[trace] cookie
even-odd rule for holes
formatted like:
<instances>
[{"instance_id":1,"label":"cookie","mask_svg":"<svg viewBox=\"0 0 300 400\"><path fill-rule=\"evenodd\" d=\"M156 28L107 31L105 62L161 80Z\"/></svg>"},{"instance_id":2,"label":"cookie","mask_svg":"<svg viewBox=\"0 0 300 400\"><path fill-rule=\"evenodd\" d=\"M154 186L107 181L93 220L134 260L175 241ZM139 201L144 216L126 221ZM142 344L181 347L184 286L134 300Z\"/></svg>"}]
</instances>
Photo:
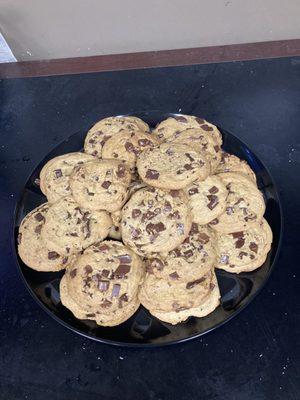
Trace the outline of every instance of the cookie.
<instances>
[{"instance_id":1,"label":"cookie","mask_svg":"<svg viewBox=\"0 0 300 400\"><path fill-rule=\"evenodd\" d=\"M193 221L199 224L203 225L207 224L216 218L224 212L226 207L226 200L229 192L220 177L214 176L209 176L203 181L195 181L184 189L189 198L189 203L193 217Z\"/></svg>"},{"instance_id":2,"label":"cookie","mask_svg":"<svg viewBox=\"0 0 300 400\"><path fill-rule=\"evenodd\" d=\"M94 320L98 325L105 326L115 326L121 324L127 320L136 312L140 305L139 299L135 299L121 308L111 312L110 314L104 314L100 311L96 312L91 312L91 310L83 307L77 304L75 300L69 295L67 281L64 275L60 282L60 298L63 305L71 311L76 318L84 320Z\"/></svg>"},{"instance_id":3,"label":"cookie","mask_svg":"<svg viewBox=\"0 0 300 400\"><path fill-rule=\"evenodd\" d=\"M220 303L220 292L216 276L213 274L212 281L210 285L210 292L206 299L199 306L177 311L161 312L151 309L149 310L151 314L162 321L175 325L176 324L187 320L190 316L197 317L204 317L208 315L214 311L218 307Z\"/></svg>"},{"instance_id":4,"label":"cookie","mask_svg":"<svg viewBox=\"0 0 300 400\"><path fill-rule=\"evenodd\" d=\"M213 137L216 145L222 146L222 137L219 131L216 126L199 117L186 115L178 115L173 117L168 118L157 125L153 131L161 141L164 141L168 139L176 133L192 128L201 129L203 132L208 133Z\"/></svg>"},{"instance_id":5,"label":"cookie","mask_svg":"<svg viewBox=\"0 0 300 400\"><path fill-rule=\"evenodd\" d=\"M190 147L184 144L162 143L161 145L154 148L149 148L140 154L137 161L137 167L139 175L144 182L151 186L164 189L181 189L185 187L196 179L203 180L210 174L210 167L204 155L195 151Z\"/></svg>"},{"instance_id":6,"label":"cookie","mask_svg":"<svg viewBox=\"0 0 300 400\"><path fill-rule=\"evenodd\" d=\"M102 159L117 159L125 161L130 168L133 173L135 172L136 161L137 157L140 153L148 148L151 148L158 144L159 142L155 135L151 135L151 134L140 131L131 132L122 130L122 131L116 133L110 138L106 142L103 147L102 152Z\"/></svg>"},{"instance_id":7,"label":"cookie","mask_svg":"<svg viewBox=\"0 0 300 400\"><path fill-rule=\"evenodd\" d=\"M173 282L157 278L152 274L146 274L146 277L142 287L139 293L139 298L143 306L148 309L160 312L180 311L189 308L198 307L208 296L210 292L210 285L212 282L213 273L209 272L208 274L196 280L190 282L184 283Z\"/></svg>"},{"instance_id":8,"label":"cookie","mask_svg":"<svg viewBox=\"0 0 300 400\"><path fill-rule=\"evenodd\" d=\"M106 141L114 135L122 130L125 130L131 132L141 131L144 132L149 132L149 126L145 122L140 119L136 117L131 116L125 117L117 117L110 117L103 119L99 121L89 130L85 139L84 147L84 151L88 154L101 158L102 154L102 149Z\"/></svg>"},{"instance_id":9,"label":"cookie","mask_svg":"<svg viewBox=\"0 0 300 400\"><path fill-rule=\"evenodd\" d=\"M70 178L70 184L73 196L80 206L93 210L105 210L109 212L113 212L121 209L127 198L127 190L131 179L131 175L129 169L122 161L114 160L98 160L96 161L84 164L75 168Z\"/></svg>"},{"instance_id":10,"label":"cookie","mask_svg":"<svg viewBox=\"0 0 300 400\"><path fill-rule=\"evenodd\" d=\"M149 188L144 188L134 193L130 199L122 209L122 218L121 229L123 242L134 250L138 254L142 256L160 252L168 252L180 245L188 235L192 223L186 196L182 191L174 191L166 192L159 189Z\"/></svg>"},{"instance_id":11,"label":"cookie","mask_svg":"<svg viewBox=\"0 0 300 400\"><path fill-rule=\"evenodd\" d=\"M113 225L111 227L109 231L108 236L109 237L116 240L121 240L122 236L121 235L121 219L122 213L121 215L121 210L115 212L110 214L110 216L112 220Z\"/></svg>"},{"instance_id":12,"label":"cookie","mask_svg":"<svg viewBox=\"0 0 300 400\"><path fill-rule=\"evenodd\" d=\"M145 274L143 262L134 252L124 246L122 243L114 241L104 241L91 246L80 256L76 260L70 268L66 271L64 283L64 293L61 298L63 304L71 309L73 313L81 318L95 319L97 322L101 321L104 326L110 319L110 324L118 323L123 314L127 317L131 316L138 306L137 294ZM112 321L113 313L115 313L116 321Z\"/></svg>"},{"instance_id":13,"label":"cookie","mask_svg":"<svg viewBox=\"0 0 300 400\"><path fill-rule=\"evenodd\" d=\"M18 253L23 262L29 267L38 271L58 271L63 269L73 262L76 257L76 255L66 256L49 249L46 242L43 241L41 237L41 231L45 223L49 209L49 204L45 203L30 212L22 221L19 228L18 241Z\"/></svg>"},{"instance_id":14,"label":"cookie","mask_svg":"<svg viewBox=\"0 0 300 400\"><path fill-rule=\"evenodd\" d=\"M210 134L210 133L197 128L191 128L183 131L174 133L167 141L167 142L183 144L189 145L191 147L195 150L205 155L205 157L209 163L211 168L211 173L215 172L221 160L221 155L222 155L220 146Z\"/></svg>"},{"instance_id":15,"label":"cookie","mask_svg":"<svg viewBox=\"0 0 300 400\"><path fill-rule=\"evenodd\" d=\"M71 194L69 179L74 167L84 163L96 159L92 156L84 153L75 152L56 157L47 162L42 169L40 173L40 188L47 198L48 202L53 203L61 198Z\"/></svg>"},{"instance_id":16,"label":"cookie","mask_svg":"<svg viewBox=\"0 0 300 400\"><path fill-rule=\"evenodd\" d=\"M217 248L218 262L216 263L216 267L233 273L248 272L257 269L265 262L267 255L270 250L272 241L272 232L270 227L265 219L262 219L262 221L253 223L247 230L242 231L229 234L222 234L218 235L216 250Z\"/></svg>"},{"instance_id":17,"label":"cookie","mask_svg":"<svg viewBox=\"0 0 300 400\"><path fill-rule=\"evenodd\" d=\"M217 218L210 222L210 224L217 232L224 233L229 233L242 231L254 223L261 220L265 211L265 205L263 196L251 179L242 174L228 172L218 174L218 175L226 186L228 193L225 211Z\"/></svg>"},{"instance_id":18,"label":"cookie","mask_svg":"<svg viewBox=\"0 0 300 400\"><path fill-rule=\"evenodd\" d=\"M50 249L62 255L69 255L73 253L79 252L97 241L102 240L107 236L112 223L111 219L105 211L91 211L81 207L76 203L72 197L65 197L50 206L46 219L41 231L41 237Z\"/></svg>"},{"instance_id":19,"label":"cookie","mask_svg":"<svg viewBox=\"0 0 300 400\"><path fill-rule=\"evenodd\" d=\"M213 269L216 258L216 254L214 249L215 245L215 233L209 227L203 226L193 223L189 234L182 244L175 249L169 252L158 255L145 261L147 273L155 275L158 278L162 278L169 281L180 282L190 282L202 277L203 276Z\"/></svg>"},{"instance_id":20,"label":"cookie","mask_svg":"<svg viewBox=\"0 0 300 400\"><path fill-rule=\"evenodd\" d=\"M254 172L245 160L242 160L236 156L232 154L227 153L223 151L221 157L220 163L219 163L215 172L216 174L226 172L234 172L246 175L248 177L256 183L256 176Z\"/></svg>"}]
</instances>

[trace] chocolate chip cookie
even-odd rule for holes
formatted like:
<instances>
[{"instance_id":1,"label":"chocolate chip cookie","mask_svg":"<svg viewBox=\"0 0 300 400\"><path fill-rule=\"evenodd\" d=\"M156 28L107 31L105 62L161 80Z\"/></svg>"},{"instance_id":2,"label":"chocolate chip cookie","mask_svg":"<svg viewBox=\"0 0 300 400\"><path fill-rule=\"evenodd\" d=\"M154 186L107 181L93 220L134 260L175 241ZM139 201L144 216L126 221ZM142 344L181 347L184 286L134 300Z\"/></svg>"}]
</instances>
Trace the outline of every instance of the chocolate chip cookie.
<instances>
[{"instance_id":1,"label":"chocolate chip cookie","mask_svg":"<svg viewBox=\"0 0 300 400\"><path fill-rule=\"evenodd\" d=\"M65 197L52 204L49 208L45 222L41 230L41 236L48 248L62 255L69 255L81 251L97 241L102 240L107 236L112 223L111 219L106 211L92 211L81 207L76 203L72 197Z\"/></svg>"},{"instance_id":2,"label":"chocolate chip cookie","mask_svg":"<svg viewBox=\"0 0 300 400\"><path fill-rule=\"evenodd\" d=\"M154 148L149 148L140 154L137 161L137 167L139 175L144 182L151 186L164 189L182 189L188 185L196 179L203 180L210 174L210 167L208 162L203 154L193 150L192 148L184 144L164 143Z\"/></svg>"},{"instance_id":3,"label":"chocolate chip cookie","mask_svg":"<svg viewBox=\"0 0 300 400\"><path fill-rule=\"evenodd\" d=\"M214 176L209 176L203 181L195 181L184 189L189 198L189 203L192 213L194 222L204 225L207 224L216 218L224 212L226 207L226 200L229 192L220 177Z\"/></svg>"},{"instance_id":4,"label":"chocolate chip cookie","mask_svg":"<svg viewBox=\"0 0 300 400\"><path fill-rule=\"evenodd\" d=\"M130 317L137 308L139 304L137 294L145 274L145 270L142 260L132 251L119 242L113 241L104 241L93 245L84 251L66 272L61 284L61 299L63 304L72 310L75 316L82 318L92 319L101 325L115 325L120 323L120 319L124 320Z\"/></svg>"},{"instance_id":5,"label":"chocolate chip cookie","mask_svg":"<svg viewBox=\"0 0 300 400\"><path fill-rule=\"evenodd\" d=\"M158 254L153 258L146 260L146 269L148 273L172 282L190 282L200 278L213 269L216 258L216 254L214 249L215 245L215 234L212 229L206 226L201 226L195 223L193 223L189 234L182 244L175 249L167 253Z\"/></svg>"},{"instance_id":6,"label":"chocolate chip cookie","mask_svg":"<svg viewBox=\"0 0 300 400\"><path fill-rule=\"evenodd\" d=\"M199 117L186 115L178 115L173 117L168 118L157 125L153 131L161 141L164 141L168 139L176 133L192 128L201 129L203 132L208 133L213 137L216 145L222 146L222 137L219 131L216 126Z\"/></svg>"},{"instance_id":7,"label":"chocolate chip cookie","mask_svg":"<svg viewBox=\"0 0 300 400\"><path fill-rule=\"evenodd\" d=\"M123 208L122 213L122 218L121 229L123 242L134 250L138 254L143 256L161 252L167 252L179 246L187 237L191 227L191 216L187 201L186 195L181 191L177 190L172 190L168 192L149 187L141 189L134 193L130 199Z\"/></svg>"},{"instance_id":8,"label":"chocolate chip cookie","mask_svg":"<svg viewBox=\"0 0 300 400\"><path fill-rule=\"evenodd\" d=\"M47 242L43 241L41 237L41 231L45 223L49 209L49 203L45 203L30 212L22 221L19 229L18 240L18 248L19 256L26 265L31 268L38 271L58 271L63 269L73 262L77 255L71 255L69 256L63 255L55 251L49 249Z\"/></svg>"},{"instance_id":9,"label":"chocolate chip cookie","mask_svg":"<svg viewBox=\"0 0 300 400\"><path fill-rule=\"evenodd\" d=\"M131 132L135 132L140 131L145 132L149 132L149 126L145 122L138 118L133 116L123 117L117 117L109 117L101 120L94 125L88 132L85 140L84 147L84 151L87 153L100 158L102 157L102 151L103 147L107 140L120 131L125 130Z\"/></svg>"},{"instance_id":10,"label":"chocolate chip cookie","mask_svg":"<svg viewBox=\"0 0 300 400\"><path fill-rule=\"evenodd\" d=\"M248 272L257 269L265 262L267 255L270 250L272 241L272 232L266 220L263 219L259 222L255 222L246 230L229 234L222 234L218 235L216 248L218 256L218 260L216 267L233 273Z\"/></svg>"},{"instance_id":11,"label":"chocolate chip cookie","mask_svg":"<svg viewBox=\"0 0 300 400\"><path fill-rule=\"evenodd\" d=\"M225 211L217 218L210 222L210 225L217 231L221 233L229 233L242 231L254 223L261 221L265 211L265 206L264 199L261 193L257 188L255 183L249 178L242 174L228 172L218 174L227 188L228 192Z\"/></svg>"},{"instance_id":12,"label":"chocolate chip cookie","mask_svg":"<svg viewBox=\"0 0 300 400\"><path fill-rule=\"evenodd\" d=\"M93 210L105 210L109 212L113 212L121 209L126 200L128 187L131 179L131 175L129 169L122 161L114 160L96 160L98 161L89 162L75 168L70 178L70 184L73 196L80 206Z\"/></svg>"},{"instance_id":13,"label":"chocolate chip cookie","mask_svg":"<svg viewBox=\"0 0 300 400\"><path fill-rule=\"evenodd\" d=\"M54 202L65 196L70 195L71 193L69 178L75 166L81 165L86 162L94 160L93 156L83 153L78 152L74 152L56 157L47 162L42 169L40 173L40 188L47 198L50 203Z\"/></svg>"}]
</instances>

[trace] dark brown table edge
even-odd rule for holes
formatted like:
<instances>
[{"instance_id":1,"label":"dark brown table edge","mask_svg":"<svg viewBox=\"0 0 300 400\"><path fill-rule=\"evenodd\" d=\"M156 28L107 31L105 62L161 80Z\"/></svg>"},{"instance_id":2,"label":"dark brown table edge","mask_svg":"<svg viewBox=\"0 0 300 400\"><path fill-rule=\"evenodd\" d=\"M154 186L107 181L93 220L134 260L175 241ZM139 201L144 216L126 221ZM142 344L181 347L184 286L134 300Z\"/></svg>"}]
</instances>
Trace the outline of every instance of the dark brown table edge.
<instances>
[{"instance_id":1,"label":"dark brown table edge","mask_svg":"<svg viewBox=\"0 0 300 400\"><path fill-rule=\"evenodd\" d=\"M9 63L4 63L0 64L0 79L13 78L20 78L59 75L100 72L107 71L114 71L160 67L180 66L210 63L214 63L263 59L296 56L300 56L300 39L294 39L290 40L286 40L262 42L205 47L144 52L71 58Z\"/></svg>"}]
</instances>

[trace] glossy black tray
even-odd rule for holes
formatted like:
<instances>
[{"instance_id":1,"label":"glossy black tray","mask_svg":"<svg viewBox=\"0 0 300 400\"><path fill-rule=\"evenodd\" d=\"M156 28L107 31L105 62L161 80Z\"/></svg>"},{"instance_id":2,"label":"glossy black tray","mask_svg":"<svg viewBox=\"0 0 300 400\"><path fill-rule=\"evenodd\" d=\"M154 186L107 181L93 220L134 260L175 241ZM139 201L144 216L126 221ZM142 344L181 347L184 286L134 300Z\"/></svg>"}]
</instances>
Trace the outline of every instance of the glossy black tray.
<instances>
[{"instance_id":1,"label":"glossy black tray","mask_svg":"<svg viewBox=\"0 0 300 400\"><path fill-rule=\"evenodd\" d=\"M39 272L32 270L25 265L17 255L16 239L19 225L24 216L35 207L46 201L36 182L41 169L46 162L55 156L82 149L86 131L76 132L50 152L32 173L26 184L17 206L15 217L15 231L14 244L17 264L25 285L33 297L42 308L58 322L77 333L89 338L100 342L123 346L139 346L164 345L182 342L202 335L220 326L238 314L244 307L250 303L263 287L270 275L279 251L282 232L282 216L280 200L273 180L268 171L259 159L241 140L219 127L223 137L223 149L247 161L256 174L258 186L264 196L266 203L266 212L265 217L271 226L274 238L271 249L263 266L258 270L248 273L242 273L238 275L219 270L216 271L221 293L221 305L212 313L204 318L191 317L185 322L174 326L160 321L154 317L142 307L126 322L116 327L99 327L92 321L76 319L71 312L61 304L58 287L63 272L51 273ZM175 114L163 114L158 111L134 113L152 126L154 126L162 120Z\"/></svg>"}]
</instances>

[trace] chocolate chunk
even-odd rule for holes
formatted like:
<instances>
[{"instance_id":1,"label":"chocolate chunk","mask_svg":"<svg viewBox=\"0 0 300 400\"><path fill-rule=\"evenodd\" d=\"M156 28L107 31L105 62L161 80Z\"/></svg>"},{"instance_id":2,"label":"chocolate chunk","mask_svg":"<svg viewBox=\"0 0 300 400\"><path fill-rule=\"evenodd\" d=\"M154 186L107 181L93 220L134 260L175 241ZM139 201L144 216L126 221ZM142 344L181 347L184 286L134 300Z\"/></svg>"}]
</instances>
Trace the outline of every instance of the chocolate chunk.
<instances>
[{"instance_id":1,"label":"chocolate chunk","mask_svg":"<svg viewBox=\"0 0 300 400\"><path fill-rule=\"evenodd\" d=\"M202 119L198 117L195 118L195 119L198 124L201 125L205 123L205 120Z\"/></svg>"},{"instance_id":2,"label":"chocolate chunk","mask_svg":"<svg viewBox=\"0 0 300 400\"><path fill-rule=\"evenodd\" d=\"M93 270L93 269L90 265L86 265L84 269L85 269L85 271L87 274L92 272Z\"/></svg>"},{"instance_id":3,"label":"chocolate chunk","mask_svg":"<svg viewBox=\"0 0 300 400\"><path fill-rule=\"evenodd\" d=\"M192 170L193 168L194 167L190 164L185 164L184 167L185 170Z\"/></svg>"},{"instance_id":4,"label":"chocolate chunk","mask_svg":"<svg viewBox=\"0 0 300 400\"><path fill-rule=\"evenodd\" d=\"M109 270L105 269L103 269L101 273L102 276L104 277L108 277L109 275Z\"/></svg>"},{"instance_id":5,"label":"chocolate chunk","mask_svg":"<svg viewBox=\"0 0 300 400\"><path fill-rule=\"evenodd\" d=\"M202 125L201 124L201 128L205 131L213 131L213 128L209 126L206 124Z\"/></svg>"},{"instance_id":6,"label":"chocolate chunk","mask_svg":"<svg viewBox=\"0 0 300 400\"><path fill-rule=\"evenodd\" d=\"M89 219L86 223L85 227L87 232L86 231L85 239L89 238L91 236L90 225L90 221Z\"/></svg>"},{"instance_id":7,"label":"chocolate chunk","mask_svg":"<svg viewBox=\"0 0 300 400\"><path fill-rule=\"evenodd\" d=\"M185 153L186 157L192 162L194 161L194 159L189 153Z\"/></svg>"},{"instance_id":8,"label":"chocolate chunk","mask_svg":"<svg viewBox=\"0 0 300 400\"><path fill-rule=\"evenodd\" d=\"M179 276L177 272L174 272L170 274L169 275L170 278L175 280L179 279Z\"/></svg>"},{"instance_id":9,"label":"chocolate chunk","mask_svg":"<svg viewBox=\"0 0 300 400\"><path fill-rule=\"evenodd\" d=\"M125 146L124 146L127 152L135 153L136 150L135 149L134 145L130 142L127 141L125 144Z\"/></svg>"},{"instance_id":10,"label":"chocolate chunk","mask_svg":"<svg viewBox=\"0 0 300 400\"><path fill-rule=\"evenodd\" d=\"M244 237L244 232L242 231L238 232L235 232L230 234L234 237L232 238L239 239Z\"/></svg>"},{"instance_id":11,"label":"chocolate chunk","mask_svg":"<svg viewBox=\"0 0 300 400\"><path fill-rule=\"evenodd\" d=\"M250 247L250 250L256 253L257 253L258 249L258 245L254 242L250 242L249 249Z\"/></svg>"},{"instance_id":12,"label":"chocolate chunk","mask_svg":"<svg viewBox=\"0 0 300 400\"><path fill-rule=\"evenodd\" d=\"M128 295L125 293L121 295L119 299L119 305L118 303L119 308L122 308L123 306L123 302L128 302L129 298L128 300Z\"/></svg>"},{"instance_id":13,"label":"chocolate chunk","mask_svg":"<svg viewBox=\"0 0 300 400\"><path fill-rule=\"evenodd\" d=\"M198 188L194 187L192 187L192 188L188 190L188 194L192 196L193 195L199 193L199 192Z\"/></svg>"},{"instance_id":14,"label":"chocolate chunk","mask_svg":"<svg viewBox=\"0 0 300 400\"><path fill-rule=\"evenodd\" d=\"M160 259L156 258L155 258L151 260L151 264L152 270L155 268L159 271L163 270L164 266L164 264Z\"/></svg>"},{"instance_id":15,"label":"chocolate chunk","mask_svg":"<svg viewBox=\"0 0 300 400\"><path fill-rule=\"evenodd\" d=\"M85 179L85 174L81 173L83 174L80 175L82 179Z\"/></svg>"},{"instance_id":16,"label":"chocolate chunk","mask_svg":"<svg viewBox=\"0 0 300 400\"><path fill-rule=\"evenodd\" d=\"M142 231L138 228L134 229L136 228L131 228L131 236L134 238L138 238L140 236L141 232Z\"/></svg>"},{"instance_id":17,"label":"chocolate chunk","mask_svg":"<svg viewBox=\"0 0 300 400\"><path fill-rule=\"evenodd\" d=\"M177 230L181 236L182 235L185 233L184 230L184 224L180 223L178 223L176 224Z\"/></svg>"},{"instance_id":18,"label":"chocolate chunk","mask_svg":"<svg viewBox=\"0 0 300 400\"><path fill-rule=\"evenodd\" d=\"M174 151L170 148L169 147L166 151L166 154L170 156L174 155Z\"/></svg>"},{"instance_id":19,"label":"chocolate chunk","mask_svg":"<svg viewBox=\"0 0 300 400\"><path fill-rule=\"evenodd\" d=\"M124 278L127 273L129 273L129 272L131 268L129 264L120 264L116 270L115 272L115 276L118 278Z\"/></svg>"},{"instance_id":20,"label":"chocolate chunk","mask_svg":"<svg viewBox=\"0 0 300 400\"><path fill-rule=\"evenodd\" d=\"M94 139L90 139L88 142L88 143L93 144L95 143L95 140Z\"/></svg>"},{"instance_id":21,"label":"chocolate chunk","mask_svg":"<svg viewBox=\"0 0 300 400\"><path fill-rule=\"evenodd\" d=\"M155 209L154 210L155 215L157 215L161 213L161 208L159 207Z\"/></svg>"},{"instance_id":22,"label":"chocolate chunk","mask_svg":"<svg viewBox=\"0 0 300 400\"><path fill-rule=\"evenodd\" d=\"M161 222L155 224L151 223L150 222L147 226L146 224L146 232L150 235L157 235L158 233L163 231L167 229L166 228L165 225Z\"/></svg>"},{"instance_id":23,"label":"chocolate chunk","mask_svg":"<svg viewBox=\"0 0 300 400\"><path fill-rule=\"evenodd\" d=\"M120 288L121 288L120 284L114 284L113 287L112 291L112 295L110 296L114 297L118 297L120 292Z\"/></svg>"},{"instance_id":24,"label":"chocolate chunk","mask_svg":"<svg viewBox=\"0 0 300 400\"><path fill-rule=\"evenodd\" d=\"M248 255L248 253L246 252L242 251L240 252L238 257L241 259L243 259L243 257Z\"/></svg>"},{"instance_id":25,"label":"chocolate chunk","mask_svg":"<svg viewBox=\"0 0 300 400\"><path fill-rule=\"evenodd\" d=\"M48 259L50 260L54 260L60 257L60 256L57 252L53 251L49 251L51 252L48 252Z\"/></svg>"},{"instance_id":26,"label":"chocolate chunk","mask_svg":"<svg viewBox=\"0 0 300 400\"><path fill-rule=\"evenodd\" d=\"M145 178L146 177L148 179L156 180L158 179L160 175L158 171L152 169L148 169L146 172Z\"/></svg>"},{"instance_id":27,"label":"chocolate chunk","mask_svg":"<svg viewBox=\"0 0 300 400\"><path fill-rule=\"evenodd\" d=\"M211 291L215 288L215 284L211 282L209 286L209 288Z\"/></svg>"},{"instance_id":28,"label":"chocolate chunk","mask_svg":"<svg viewBox=\"0 0 300 400\"><path fill-rule=\"evenodd\" d=\"M215 194L220 191L219 190L216 186L215 186L214 186L210 188L209 191L211 194Z\"/></svg>"},{"instance_id":29,"label":"chocolate chunk","mask_svg":"<svg viewBox=\"0 0 300 400\"><path fill-rule=\"evenodd\" d=\"M86 314L87 319L88 318L92 318L95 317L95 313L90 313Z\"/></svg>"},{"instance_id":30,"label":"chocolate chunk","mask_svg":"<svg viewBox=\"0 0 300 400\"><path fill-rule=\"evenodd\" d=\"M208 243L210 239L208 235L203 232L200 232L198 235L199 241L204 244Z\"/></svg>"},{"instance_id":31,"label":"chocolate chunk","mask_svg":"<svg viewBox=\"0 0 300 400\"><path fill-rule=\"evenodd\" d=\"M34 230L34 231L36 234L40 234L41 232L42 226L44 225L41 224L39 225L37 225Z\"/></svg>"},{"instance_id":32,"label":"chocolate chunk","mask_svg":"<svg viewBox=\"0 0 300 400\"><path fill-rule=\"evenodd\" d=\"M118 166L117 172L116 170L116 175L120 178L126 177L125 176L126 169L124 165L120 164Z\"/></svg>"},{"instance_id":33,"label":"chocolate chunk","mask_svg":"<svg viewBox=\"0 0 300 400\"><path fill-rule=\"evenodd\" d=\"M140 216L141 215L141 211L138 209L133 209L132 212L132 218L134 218L134 219Z\"/></svg>"},{"instance_id":34,"label":"chocolate chunk","mask_svg":"<svg viewBox=\"0 0 300 400\"><path fill-rule=\"evenodd\" d=\"M235 243L235 248L240 248L244 245L245 241L245 239L243 238L239 238Z\"/></svg>"},{"instance_id":35,"label":"chocolate chunk","mask_svg":"<svg viewBox=\"0 0 300 400\"><path fill-rule=\"evenodd\" d=\"M55 170L54 170L56 178L59 178L63 176L62 171L61 169L57 169Z\"/></svg>"},{"instance_id":36,"label":"chocolate chunk","mask_svg":"<svg viewBox=\"0 0 300 400\"><path fill-rule=\"evenodd\" d=\"M72 279L76 276L77 272L77 268L73 269L70 271L70 276Z\"/></svg>"},{"instance_id":37,"label":"chocolate chunk","mask_svg":"<svg viewBox=\"0 0 300 400\"><path fill-rule=\"evenodd\" d=\"M105 189L108 189L110 187L111 183L110 181L104 181L101 186Z\"/></svg>"},{"instance_id":38,"label":"chocolate chunk","mask_svg":"<svg viewBox=\"0 0 300 400\"><path fill-rule=\"evenodd\" d=\"M74 237L78 237L78 234L75 232L73 232L69 234L70 236Z\"/></svg>"},{"instance_id":39,"label":"chocolate chunk","mask_svg":"<svg viewBox=\"0 0 300 400\"><path fill-rule=\"evenodd\" d=\"M100 306L103 308L107 308L111 307L112 304L113 303L108 300L106 298L101 304Z\"/></svg>"},{"instance_id":40,"label":"chocolate chunk","mask_svg":"<svg viewBox=\"0 0 300 400\"><path fill-rule=\"evenodd\" d=\"M40 213L37 213L35 216L35 218L38 222L45 221L45 220L44 216Z\"/></svg>"},{"instance_id":41,"label":"chocolate chunk","mask_svg":"<svg viewBox=\"0 0 300 400\"><path fill-rule=\"evenodd\" d=\"M165 201L163 209L164 212L170 212L172 209L171 203L169 201Z\"/></svg>"},{"instance_id":42,"label":"chocolate chunk","mask_svg":"<svg viewBox=\"0 0 300 400\"><path fill-rule=\"evenodd\" d=\"M194 253L193 252L191 249L183 252L184 256L188 258L188 257L192 257Z\"/></svg>"},{"instance_id":43,"label":"chocolate chunk","mask_svg":"<svg viewBox=\"0 0 300 400\"><path fill-rule=\"evenodd\" d=\"M101 280L100 281L99 279L98 284L97 286L100 291L100 292L104 292L108 290L110 283L109 281Z\"/></svg>"},{"instance_id":44,"label":"chocolate chunk","mask_svg":"<svg viewBox=\"0 0 300 400\"><path fill-rule=\"evenodd\" d=\"M180 191L178 190L170 190L169 192L172 197L175 198L180 196Z\"/></svg>"},{"instance_id":45,"label":"chocolate chunk","mask_svg":"<svg viewBox=\"0 0 300 400\"><path fill-rule=\"evenodd\" d=\"M180 122L187 123L188 121L185 117L181 116L177 116L177 115L173 117L174 119Z\"/></svg>"},{"instance_id":46,"label":"chocolate chunk","mask_svg":"<svg viewBox=\"0 0 300 400\"><path fill-rule=\"evenodd\" d=\"M217 145L215 145L214 148L215 151L218 152L220 151L220 147Z\"/></svg>"},{"instance_id":47,"label":"chocolate chunk","mask_svg":"<svg viewBox=\"0 0 300 400\"><path fill-rule=\"evenodd\" d=\"M153 219L156 215L155 213L149 210L147 212L143 214L142 218L142 222L146 222L145 221Z\"/></svg>"},{"instance_id":48,"label":"chocolate chunk","mask_svg":"<svg viewBox=\"0 0 300 400\"><path fill-rule=\"evenodd\" d=\"M107 245L105 244L101 244L97 246L98 248L101 252L105 252L109 250L110 247Z\"/></svg>"},{"instance_id":49,"label":"chocolate chunk","mask_svg":"<svg viewBox=\"0 0 300 400\"><path fill-rule=\"evenodd\" d=\"M244 218L246 222L250 220L254 220L258 217L255 215L249 215Z\"/></svg>"},{"instance_id":50,"label":"chocolate chunk","mask_svg":"<svg viewBox=\"0 0 300 400\"><path fill-rule=\"evenodd\" d=\"M180 306L177 302L173 302L172 307L176 312L182 311L187 309L186 307Z\"/></svg>"},{"instance_id":51,"label":"chocolate chunk","mask_svg":"<svg viewBox=\"0 0 300 400\"><path fill-rule=\"evenodd\" d=\"M95 150L90 154L93 156L97 156L98 152L99 151Z\"/></svg>"},{"instance_id":52,"label":"chocolate chunk","mask_svg":"<svg viewBox=\"0 0 300 400\"><path fill-rule=\"evenodd\" d=\"M178 211L177 210L175 211L174 212L169 214L168 218L173 219L180 219L180 215Z\"/></svg>"},{"instance_id":53,"label":"chocolate chunk","mask_svg":"<svg viewBox=\"0 0 300 400\"><path fill-rule=\"evenodd\" d=\"M188 282L186 285L186 289L190 289L197 285L201 283L205 280L205 277L203 277L201 278L191 282Z\"/></svg>"},{"instance_id":54,"label":"chocolate chunk","mask_svg":"<svg viewBox=\"0 0 300 400\"><path fill-rule=\"evenodd\" d=\"M238 205L239 204L243 201L245 200L243 198L239 198L234 204L234 205Z\"/></svg>"},{"instance_id":55,"label":"chocolate chunk","mask_svg":"<svg viewBox=\"0 0 300 400\"><path fill-rule=\"evenodd\" d=\"M191 230L190 229L190 234L195 234L199 232L198 225L196 223L192 223Z\"/></svg>"},{"instance_id":56,"label":"chocolate chunk","mask_svg":"<svg viewBox=\"0 0 300 400\"><path fill-rule=\"evenodd\" d=\"M120 262L120 264L130 264L132 261L132 257L128 254L124 254L126 255L122 255L118 256L118 258Z\"/></svg>"},{"instance_id":57,"label":"chocolate chunk","mask_svg":"<svg viewBox=\"0 0 300 400\"><path fill-rule=\"evenodd\" d=\"M226 211L227 215L232 215L234 211L233 207L226 207Z\"/></svg>"},{"instance_id":58,"label":"chocolate chunk","mask_svg":"<svg viewBox=\"0 0 300 400\"><path fill-rule=\"evenodd\" d=\"M182 254L178 248L177 248L173 250L172 249L172 254L175 254L176 257L181 257L182 255Z\"/></svg>"},{"instance_id":59,"label":"chocolate chunk","mask_svg":"<svg viewBox=\"0 0 300 400\"><path fill-rule=\"evenodd\" d=\"M227 255L221 255L220 262L222 264L228 264L229 260L229 256Z\"/></svg>"},{"instance_id":60,"label":"chocolate chunk","mask_svg":"<svg viewBox=\"0 0 300 400\"><path fill-rule=\"evenodd\" d=\"M150 140L146 139L139 139L138 141L138 145L142 147L149 146L153 146L153 144Z\"/></svg>"},{"instance_id":61,"label":"chocolate chunk","mask_svg":"<svg viewBox=\"0 0 300 400\"><path fill-rule=\"evenodd\" d=\"M68 257L64 257L62 260L62 264L65 265L68 261Z\"/></svg>"},{"instance_id":62,"label":"chocolate chunk","mask_svg":"<svg viewBox=\"0 0 300 400\"><path fill-rule=\"evenodd\" d=\"M212 210L219 204L218 200L218 196L211 194L213 195L207 195L207 197L209 201L209 204L208 202L207 207L211 210Z\"/></svg>"}]
</instances>

